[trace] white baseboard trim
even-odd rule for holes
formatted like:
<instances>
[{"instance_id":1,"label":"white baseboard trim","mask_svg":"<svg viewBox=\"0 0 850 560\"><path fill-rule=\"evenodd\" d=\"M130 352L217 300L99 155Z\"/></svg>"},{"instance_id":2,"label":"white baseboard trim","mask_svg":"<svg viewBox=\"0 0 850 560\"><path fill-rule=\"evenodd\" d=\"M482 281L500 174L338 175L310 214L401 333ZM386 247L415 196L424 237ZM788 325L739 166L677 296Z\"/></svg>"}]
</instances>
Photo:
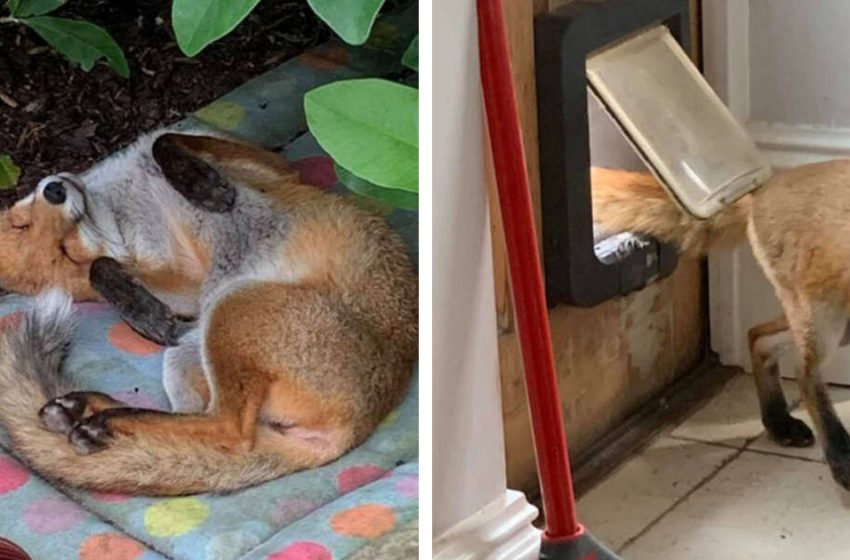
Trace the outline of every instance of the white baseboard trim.
<instances>
[{"instance_id":1,"label":"white baseboard trim","mask_svg":"<svg viewBox=\"0 0 850 560\"><path fill-rule=\"evenodd\" d=\"M436 538L433 543L433 559L438 560L538 560L542 533L531 524L538 514L538 510L527 502L525 494L507 489L505 495L491 503Z\"/></svg>"},{"instance_id":2,"label":"white baseboard trim","mask_svg":"<svg viewBox=\"0 0 850 560\"><path fill-rule=\"evenodd\" d=\"M800 126L759 122L750 122L746 126L749 133L767 159L770 165L778 169L842 157L850 157L850 129Z\"/></svg>"}]
</instances>

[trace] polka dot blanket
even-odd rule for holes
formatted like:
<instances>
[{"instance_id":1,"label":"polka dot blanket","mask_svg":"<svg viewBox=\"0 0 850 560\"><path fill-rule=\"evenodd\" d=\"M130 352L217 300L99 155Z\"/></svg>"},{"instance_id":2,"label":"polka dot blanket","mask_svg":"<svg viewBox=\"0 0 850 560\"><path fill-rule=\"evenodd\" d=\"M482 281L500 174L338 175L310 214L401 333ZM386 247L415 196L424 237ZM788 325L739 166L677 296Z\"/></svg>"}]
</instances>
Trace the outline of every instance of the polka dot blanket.
<instances>
[{"instance_id":1,"label":"polka dot blanket","mask_svg":"<svg viewBox=\"0 0 850 560\"><path fill-rule=\"evenodd\" d=\"M6 436L0 431L0 537L14 542L36 560L149 560L167 558L183 560L328 560L344 558L371 542L411 523L418 516L418 373L402 405L390 414L367 442L331 464L226 495L204 495L165 499L96 493L56 487L22 465L10 452ZM281 148L308 184L340 193L345 191L337 182L333 163L306 131L300 100L307 90L332 80L397 71L397 57L385 58L386 51L325 46L309 52L248 83L188 119L182 124L212 126L272 148ZM162 348L134 334L106 304L78 304L75 309L82 317L65 370L81 388L104 391L134 406L168 409L168 403L161 384ZM417 213L398 210L351 193L356 202L384 216L405 241L415 262L417 255ZM10 296L0 299L0 328L25 305L25 297ZM383 39L397 35L399 45L407 45L412 37L384 22Z\"/></svg>"},{"instance_id":2,"label":"polka dot blanket","mask_svg":"<svg viewBox=\"0 0 850 560\"><path fill-rule=\"evenodd\" d=\"M162 499L87 492L53 487L10 455L5 434L0 439L0 536L18 544L35 559L121 560L163 558L226 560L240 558L258 558L278 560L339 559L415 518L418 512L417 425L417 381L415 377L404 403L384 420L379 429L366 443L331 464L226 495L207 495ZM104 391L136 406L165 409L169 406L161 385L162 348L134 334L106 304L77 304L76 308L82 319L71 350L66 371L83 387ZM27 299L10 295L0 301L0 315L7 317L21 309Z\"/></svg>"},{"instance_id":3,"label":"polka dot blanket","mask_svg":"<svg viewBox=\"0 0 850 560\"><path fill-rule=\"evenodd\" d=\"M23 547L33 559L142 560L158 558L227 560L241 558L260 558L274 560L326 560L343 558L369 542L415 519L418 513L418 375L414 376L405 402L385 419L378 430L366 443L328 466L291 475L259 486L223 496L206 495L173 499L141 498L55 488L20 464L8 451L8 440L0 436L0 535ZM161 384L162 348L144 339L129 328L108 305L84 303L74 306L82 318L67 365L67 372L81 387L106 392L135 406L168 409L168 403ZM326 156L308 155L294 161L303 173L335 190L332 164ZM26 304L26 297L8 296L0 300L0 328ZM384 212L388 220L409 240L416 232L403 212ZM316 148L311 138L305 137L291 146L290 153L311 152Z\"/></svg>"}]
</instances>

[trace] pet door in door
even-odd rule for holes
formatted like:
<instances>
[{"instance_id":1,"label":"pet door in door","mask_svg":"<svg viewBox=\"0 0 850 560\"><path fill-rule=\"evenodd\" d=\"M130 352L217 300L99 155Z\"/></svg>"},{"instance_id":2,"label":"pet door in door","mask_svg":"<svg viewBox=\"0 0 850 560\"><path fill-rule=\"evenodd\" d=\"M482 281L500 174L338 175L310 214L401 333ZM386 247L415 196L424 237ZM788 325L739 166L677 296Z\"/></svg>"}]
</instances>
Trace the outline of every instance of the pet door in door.
<instances>
[{"instance_id":1,"label":"pet door in door","mask_svg":"<svg viewBox=\"0 0 850 560\"><path fill-rule=\"evenodd\" d=\"M624 136L683 211L703 219L750 191L771 174L751 141L684 54L690 48L691 0L572 0L535 17L535 52L542 223L547 296L550 304L565 303L586 308L632 292L672 273L677 264L677 248L654 239L628 234L611 239L603 236L614 232L595 232L592 212L590 96L595 96Z\"/></svg>"},{"instance_id":2,"label":"pet door in door","mask_svg":"<svg viewBox=\"0 0 850 560\"><path fill-rule=\"evenodd\" d=\"M586 73L591 89L637 150L644 161L682 209L698 218L707 218L752 190L768 178L771 172L752 141L693 65L666 27L659 25L588 55Z\"/></svg>"}]
</instances>

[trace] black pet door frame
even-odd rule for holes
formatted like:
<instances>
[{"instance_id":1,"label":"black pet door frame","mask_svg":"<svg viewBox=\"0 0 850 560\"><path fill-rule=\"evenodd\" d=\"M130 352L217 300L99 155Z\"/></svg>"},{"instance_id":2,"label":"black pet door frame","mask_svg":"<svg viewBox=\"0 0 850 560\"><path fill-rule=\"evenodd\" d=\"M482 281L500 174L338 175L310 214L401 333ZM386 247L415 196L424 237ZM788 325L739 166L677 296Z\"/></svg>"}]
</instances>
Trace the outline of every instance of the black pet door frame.
<instances>
[{"instance_id":1,"label":"black pet door frame","mask_svg":"<svg viewBox=\"0 0 850 560\"><path fill-rule=\"evenodd\" d=\"M653 239L640 238L624 244L601 261L595 250L591 197L590 166L590 142L586 61L590 53L654 24L663 23L682 47L688 52L690 43L690 17L688 0L578 0L538 17L535 23L535 41L542 211L547 298L550 306L560 303L589 307L642 288L651 281L671 274L677 265L677 248Z\"/></svg>"}]
</instances>

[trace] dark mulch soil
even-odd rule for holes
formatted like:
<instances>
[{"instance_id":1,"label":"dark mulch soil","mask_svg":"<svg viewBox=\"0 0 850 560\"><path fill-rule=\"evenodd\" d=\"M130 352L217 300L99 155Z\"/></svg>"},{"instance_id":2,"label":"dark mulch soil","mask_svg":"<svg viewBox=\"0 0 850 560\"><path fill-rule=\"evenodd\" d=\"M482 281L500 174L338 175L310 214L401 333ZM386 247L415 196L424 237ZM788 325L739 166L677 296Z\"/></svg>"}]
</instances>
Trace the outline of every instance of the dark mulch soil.
<instances>
[{"instance_id":1,"label":"dark mulch soil","mask_svg":"<svg viewBox=\"0 0 850 560\"><path fill-rule=\"evenodd\" d=\"M123 48L131 69L131 79L125 80L101 63L88 74L48 48L37 35L23 26L0 24L0 154L9 153L23 170L19 191L29 190L42 176L61 170L79 172L109 153L133 140L139 133L178 120L262 72L331 37L329 29L315 17L305 1L266 0L231 34L192 59L185 57L176 45L170 23L170 0L72 0L55 15L84 18L105 27Z\"/></svg>"}]
</instances>

